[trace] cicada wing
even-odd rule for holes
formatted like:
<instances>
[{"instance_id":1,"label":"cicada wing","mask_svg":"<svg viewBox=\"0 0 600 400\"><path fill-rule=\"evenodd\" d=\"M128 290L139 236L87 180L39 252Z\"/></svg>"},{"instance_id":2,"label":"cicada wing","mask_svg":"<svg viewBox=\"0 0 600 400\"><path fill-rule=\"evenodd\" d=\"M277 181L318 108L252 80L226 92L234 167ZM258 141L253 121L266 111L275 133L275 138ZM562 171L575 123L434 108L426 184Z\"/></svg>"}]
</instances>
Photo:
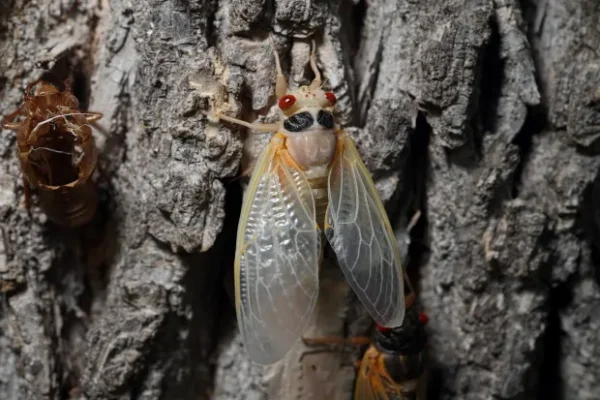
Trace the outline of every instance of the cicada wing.
<instances>
[{"instance_id":1,"label":"cicada wing","mask_svg":"<svg viewBox=\"0 0 600 400\"><path fill-rule=\"evenodd\" d=\"M402 324L405 312L403 274L398 247L386 213L370 175L362 161L351 138L342 133L339 140L338 149L330 171L328 188L329 196L325 233L335 252L340 266L350 285L374 320L380 325L396 327Z\"/></svg>"},{"instance_id":2,"label":"cicada wing","mask_svg":"<svg viewBox=\"0 0 600 400\"><path fill-rule=\"evenodd\" d=\"M354 400L390 400L388 395L386 393L380 377L372 364L370 357L371 352L367 351L363 357L358 375L356 380Z\"/></svg>"},{"instance_id":3,"label":"cicada wing","mask_svg":"<svg viewBox=\"0 0 600 400\"><path fill-rule=\"evenodd\" d=\"M236 303L238 323L243 335L246 348L250 356L256 363L264 365L272 364L282 358L305 330L310 319L318 296L318 270L321 247L321 233L315 219L315 204L311 188L302 172L288 165L282 155L281 139L275 137L261 156L253 173L242 210L238 231L235 264Z\"/></svg>"}]
</instances>

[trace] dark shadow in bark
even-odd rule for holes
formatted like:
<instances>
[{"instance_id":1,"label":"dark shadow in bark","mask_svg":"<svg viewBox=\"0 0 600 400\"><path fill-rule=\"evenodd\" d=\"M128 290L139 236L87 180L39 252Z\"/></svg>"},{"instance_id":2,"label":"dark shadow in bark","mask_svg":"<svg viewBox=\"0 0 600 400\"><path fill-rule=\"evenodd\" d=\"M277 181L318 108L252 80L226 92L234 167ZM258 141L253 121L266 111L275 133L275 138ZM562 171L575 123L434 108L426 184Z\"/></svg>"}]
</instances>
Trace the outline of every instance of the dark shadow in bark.
<instances>
[{"instance_id":1,"label":"dark shadow in bark","mask_svg":"<svg viewBox=\"0 0 600 400\"><path fill-rule=\"evenodd\" d=\"M552 290L550 294L549 309L546 328L542 345L542 349L539 353L542 357L538 377L537 400L563 400L563 383L561 379L561 351L562 332L560 324L559 310L564 307L570 302L569 293L565 285L562 285L557 288Z\"/></svg>"},{"instance_id":2,"label":"dark shadow in bark","mask_svg":"<svg viewBox=\"0 0 600 400\"><path fill-rule=\"evenodd\" d=\"M340 17L342 21L342 26L345 39L349 46L348 57L352 60L355 58L360 42L363 27L367 9L367 5L365 0L361 0L356 4L353 2L348 0L344 0L339 4Z\"/></svg>"},{"instance_id":3,"label":"dark shadow in bark","mask_svg":"<svg viewBox=\"0 0 600 400\"><path fill-rule=\"evenodd\" d=\"M232 310L235 303L234 288L234 272L235 250L237 235L237 231L243 200L243 191L239 182L231 182L226 184L226 196L225 211L226 215L224 223L224 227L217 240L222 241L229 250L224 252L221 265L223 270L224 282L224 289L229 298L229 302L221 304L230 304Z\"/></svg>"},{"instance_id":4,"label":"dark shadow in bark","mask_svg":"<svg viewBox=\"0 0 600 400\"><path fill-rule=\"evenodd\" d=\"M529 159L530 154L533 149L533 139L535 135L542 133L546 123L546 117L543 108L538 106L539 107L529 107L527 116L522 128L514 138L512 143L519 147L520 151L521 159L515 171L512 190L512 198L518 198L521 184L522 172Z\"/></svg>"},{"instance_id":5,"label":"dark shadow in bark","mask_svg":"<svg viewBox=\"0 0 600 400\"><path fill-rule=\"evenodd\" d=\"M214 245L206 252L202 253L181 255L187 270L182 282L185 292L178 310L168 315L156 339L157 346L149 352L150 356L146 365L151 365L169 360L173 367L168 369L163 381L163 392L168 398L179 399L208 399L214 385L215 366L212 360L214 353L219 348L218 344L227 333L222 332L224 325L235 327L235 315L233 304L234 299L228 295L227 285L233 282L233 266L235 241L242 200L241 190L239 182L231 182L226 185L227 194L225 208L226 215L223 229L217 238ZM191 318L187 318L186 314L191 314ZM233 296L233 286L230 292ZM157 242L161 247L165 245ZM224 289L222 282L226 282Z\"/></svg>"},{"instance_id":6,"label":"dark shadow in bark","mask_svg":"<svg viewBox=\"0 0 600 400\"><path fill-rule=\"evenodd\" d=\"M430 365L429 379L427 391L427 400L440 400L442 397L442 392L445 385L444 382L444 369L440 368Z\"/></svg>"},{"instance_id":7,"label":"dark shadow in bark","mask_svg":"<svg viewBox=\"0 0 600 400\"><path fill-rule=\"evenodd\" d=\"M242 205L243 197L243 191L239 181L227 183L226 188L227 194L225 208L226 215L224 223L224 227L217 240L217 243L222 242L227 250L223 252L223 256L220 264L223 274L221 280L223 289L220 293L218 319L215 324L216 337L214 349L215 355L219 352L220 348L225 343L229 342L235 334L237 327L235 311L234 272L235 251L237 231Z\"/></svg>"},{"instance_id":8,"label":"dark shadow in bark","mask_svg":"<svg viewBox=\"0 0 600 400\"><path fill-rule=\"evenodd\" d=\"M600 208L599 204L600 194L600 173L596 175L593 185L586 191L584 198L584 205L579 220L580 225L582 226L586 236L586 239L590 247L591 255L591 262L592 274L596 282L600 287L600 227L599 223L600 219Z\"/></svg>"},{"instance_id":9,"label":"dark shadow in bark","mask_svg":"<svg viewBox=\"0 0 600 400\"><path fill-rule=\"evenodd\" d=\"M593 271L592 271L594 279L598 285L599 287L600 285L600 249L593 247L592 249L592 253Z\"/></svg>"},{"instance_id":10,"label":"dark shadow in bark","mask_svg":"<svg viewBox=\"0 0 600 400\"><path fill-rule=\"evenodd\" d=\"M481 71L482 73L480 85L479 102L479 129L475 129L474 136L475 146L480 152L483 135L495 132L496 126L497 110L502 88L505 71L505 61L501 56L501 38L497 22L495 18L490 21L491 29L491 35L483 56L483 61Z\"/></svg>"},{"instance_id":11,"label":"dark shadow in bark","mask_svg":"<svg viewBox=\"0 0 600 400\"><path fill-rule=\"evenodd\" d=\"M414 286L417 293L419 292L418 285L420 281L420 265L427 262L429 249L428 226L429 225L427 209L427 182L429 174L429 155L428 151L430 138L432 133L432 128L427 122L425 115L419 111L417 117L415 130L410 138L410 156L408 169L411 173L409 175L412 180L410 185L413 195L413 206L408 208L409 212L409 220L416 211L420 211L421 215L417 223L410 231L410 242L408 252L408 264L406 267L409 278Z\"/></svg>"},{"instance_id":12,"label":"dark shadow in bark","mask_svg":"<svg viewBox=\"0 0 600 400\"><path fill-rule=\"evenodd\" d=\"M40 78L54 84L61 89L63 88L63 83L68 82L72 92L79 101L79 107L81 111L86 111L88 106L91 92L91 77L93 66L93 62L89 54L82 55L77 52L83 50L74 48L68 52L60 55L57 59L53 60L49 59L38 62L36 67L46 69Z\"/></svg>"}]
</instances>

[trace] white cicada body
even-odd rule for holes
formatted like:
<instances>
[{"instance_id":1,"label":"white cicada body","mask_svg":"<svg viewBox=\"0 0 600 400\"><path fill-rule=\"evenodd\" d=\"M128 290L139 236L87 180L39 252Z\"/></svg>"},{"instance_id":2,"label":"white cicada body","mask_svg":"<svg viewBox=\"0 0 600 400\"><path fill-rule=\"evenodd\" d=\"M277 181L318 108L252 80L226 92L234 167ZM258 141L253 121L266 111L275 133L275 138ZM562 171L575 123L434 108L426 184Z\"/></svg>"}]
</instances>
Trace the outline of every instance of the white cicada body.
<instances>
[{"instance_id":1,"label":"white cicada body","mask_svg":"<svg viewBox=\"0 0 600 400\"><path fill-rule=\"evenodd\" d=\"M336 99L333 93L321 90L321 80L313 51L310 64L316 77L311 84L289 93L275 53L278 72L276 90L282 117L278 124L264 125L252 124L222 115L215 115L221 119L263 131L277 131L255 166L242 210L237 237L235 265L236 304L238 321L248 353L257 364L269 365L281 359L304 332L312 316L319 290L319 266L322 255L324 233L335 252L342 270L350 285L375 321L381 326L400 326L405 314L403 276L399 251L388 218L373 182L352 141L335 122L332 113Z\"/></svg>"}]
</instances>

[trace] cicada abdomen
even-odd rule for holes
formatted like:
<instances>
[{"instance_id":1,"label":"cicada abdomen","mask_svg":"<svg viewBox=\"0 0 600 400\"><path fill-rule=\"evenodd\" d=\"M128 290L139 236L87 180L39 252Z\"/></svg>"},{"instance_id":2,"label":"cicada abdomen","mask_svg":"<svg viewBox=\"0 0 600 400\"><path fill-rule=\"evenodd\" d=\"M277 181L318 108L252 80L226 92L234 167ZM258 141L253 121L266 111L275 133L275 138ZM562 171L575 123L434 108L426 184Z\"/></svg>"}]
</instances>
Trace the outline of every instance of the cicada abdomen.
<instances>
[{"instance_id":1,"label":"cicada abdomen","mask_svg":"<svg viewBox=\"0 0 600 400\"><path fill-rule=\"evenodd\" d=\"M355 394L355 400L373 400L378 399L401 400L424 400L426 381L425 377L427 356L426 347L426 339L424 326L427 322L427 316L423 313L418 313L414 306L407 309L402 326L394 328L377 327L372 343L363 357L357 380Z\"/></svg>"},{"instance_id":2,"label":"cicada abdomen","mask_svg":"<svg viewBox=\"0 0 600 400\"><path fill-rule=\"evenodd\" d=\"M406 298L405 302L407 306L404 320L401 326L393 328L378 326L372 337L359 337L345 338L337 337L303 338L303 342L307 345L334 345L338 344L353 345L369 345L361 360L356 381L354 400L426 400L427 370L427 341L424 327L428 321L426 314L417 312L414 293L410 293Z\"/></svg>"},{"instance_id":3,"label":"cicada abdomen","mask_svg":"<svg viewBox=\"0 0 600 400\"><path fill-rule=\"evenodd\" d=\"M79 112L79 102L67 87L61 92L53 84L37 81L30 84L26 90L24 103L19 109L4 118L3 128L17 131L18 152L24 181L26 207L29 207L29 185L37 189L39 193L40 206L51 221L66 227L78 227L88 222L94 216L97 206L97 192L92 178L97 162L97 152L89 123L103 117L100 113Z\"/></svg>"}]
</instances>

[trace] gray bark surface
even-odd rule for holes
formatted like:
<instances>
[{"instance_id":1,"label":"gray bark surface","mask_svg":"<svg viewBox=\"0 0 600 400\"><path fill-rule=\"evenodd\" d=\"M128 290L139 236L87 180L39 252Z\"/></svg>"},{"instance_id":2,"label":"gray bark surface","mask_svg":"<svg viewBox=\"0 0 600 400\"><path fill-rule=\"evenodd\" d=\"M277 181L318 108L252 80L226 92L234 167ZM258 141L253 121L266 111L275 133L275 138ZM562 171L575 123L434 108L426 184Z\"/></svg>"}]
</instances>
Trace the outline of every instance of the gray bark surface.
<instances>
[{"instance_id":1,"label":"gray bark surface","mask_svg":"<svg viewBox=\"0 0 600 400\"><path fill-rule=\"evenodd\" d=\"M431 319L427 328L430 350L429 399L598 399L600 387L600 4L595 0L348 0L338 1L278 0L118 0L0 0L0 113L8 114L20 104L26 84L46 74L71 81L84 109L105 114L94 132L100 156L97 184L101 201L95 220L76 230L61 229L49 222L35 202L30 214L23 208L23 192L14 133L3 130L0 141L0 399L314 399L339 400L352 398L358 348L297 344L282 362L266 368L252 364L246 356L236 322L233 300L233 251L245 180L232 180L252 164L269 138L229 124L210 124L202 113L215 101L230 115L249 121L274 121L274 62L268 37L272 33L291 85L306 84L312 77L308 64L311 38L316 40L319 67L338 100L338 119L351 132L384 200L423 307ZM329 253L324 264L316 322L304 336L365 336L372 325ZM423 214L409 238L405 227L416 210Z\"/></svg>"}]
</instances>

